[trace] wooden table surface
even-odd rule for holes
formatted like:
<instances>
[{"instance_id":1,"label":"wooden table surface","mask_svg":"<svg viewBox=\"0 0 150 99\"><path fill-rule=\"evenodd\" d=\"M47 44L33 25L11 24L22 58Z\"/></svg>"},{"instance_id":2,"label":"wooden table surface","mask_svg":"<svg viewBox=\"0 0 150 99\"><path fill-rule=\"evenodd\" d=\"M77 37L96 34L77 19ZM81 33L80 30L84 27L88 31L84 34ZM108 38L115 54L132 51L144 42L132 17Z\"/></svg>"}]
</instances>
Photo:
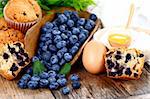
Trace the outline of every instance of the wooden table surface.
<instances>
[{"instance_id":1,"label":"wooden table surface","mask_svg":"<svg viewBox=\"0 0 150 99\"><path fill-rule=\"evenodd\" d=\"M66 96L61 94L59 90L51 92L49 89L39 89L35 90L23 89L19 89L17 86L17 80L13 81L8 81L0 77L0 86L1 84L0 91L0 99L56 99L54 98L59 99L114 99L118 98L125 99L127 98L132 99L146 99L144 98L150 99L150 72L149 72L145 69L144 68L143 73L141 79L137 80L128 80L130 81L117 80L111 79L106 77L106 74L93 75L89 73L86 71L85 70L82 65L81 59L80 58L79 62L74 65L71 72L79 74L81 78L81 84L82 84L81 88L77 90L73 90L71 94L67 95ZM70 86L70 84L67 85Z\"/></svg>"}]
</instances>

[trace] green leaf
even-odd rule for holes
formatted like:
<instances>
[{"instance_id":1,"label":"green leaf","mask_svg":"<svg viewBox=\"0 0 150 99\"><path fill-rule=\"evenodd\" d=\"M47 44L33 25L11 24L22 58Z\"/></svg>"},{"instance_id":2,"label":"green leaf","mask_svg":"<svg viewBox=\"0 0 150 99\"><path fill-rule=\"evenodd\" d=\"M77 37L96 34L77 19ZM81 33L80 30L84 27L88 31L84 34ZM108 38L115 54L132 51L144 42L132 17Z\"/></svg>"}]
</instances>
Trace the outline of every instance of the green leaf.
<instances>
[{"instance_id":1,"label":"green leaf","mask_svg":"<svg viewBox=\"0 0 150 99\"><path fill-rule=\"evenodd\" d=\"M39 0L37 0L38 3L42 9L47 11L51 9L46 5L42 4L43 3Z\"/></svg>"},{"instance_id":2,"label":"green leaf","mask_svg":"<svg viewBox=\"0 0 150 99\"><path fill-rule=\"evenodd\" d=\"M71 64L70 63L66 63L61 69L59 73L59 74L63 74L67 75L71 70Z\"/></svg>"},{"instance_id":3,"label":"green leaf","mask_svg":"<svg viewBox=\"0 0 150 99\"><path fill-rule=\"evenodd\" d=\"M0 13L0 18L4 17L3 16L3 13Z\"/></svg>"},{"instance_id":4,"label":"green leaf","mask_svg":"<svg viewBox=\"0 0 150 99\"><path fill-rule=\"evenodd\" d=\"M44 71L46 71L46 70L45 66L40 62L42 61L35 61L33 64L33 73L34 75L38 75Z\"/></svg>"},{"instance_id":5,"label":"green leaf","mask_svg":"<svg viewBox=\"0 0 150 99\"><path fill-rule=\"evenodd\" d=\"M46 3L49 5L56 5L61 1L63 0L46 0Z\"/></svg>"},{"instance_id":6,"label":"green leaf","mask_svg":"<svg viewBox=\"0 0 150 99\"><path fill-rule=\"evenodd\" d=\"M49 11L47 11L46 14L49 15L53 14L53 12Z\"/></svg>"}]
</instances>

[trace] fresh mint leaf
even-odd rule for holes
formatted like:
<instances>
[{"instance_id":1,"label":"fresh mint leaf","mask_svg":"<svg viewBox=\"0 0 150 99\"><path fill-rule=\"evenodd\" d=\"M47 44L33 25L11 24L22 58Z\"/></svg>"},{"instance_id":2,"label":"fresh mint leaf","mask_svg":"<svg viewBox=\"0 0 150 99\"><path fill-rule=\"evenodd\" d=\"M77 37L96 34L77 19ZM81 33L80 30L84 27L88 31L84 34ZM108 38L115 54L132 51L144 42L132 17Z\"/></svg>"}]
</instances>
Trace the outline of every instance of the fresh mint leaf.
<instances>
[{"instance_id":1,"label":"fresh mint leaf","mask_svg":"<svg viewBox=\"0 0 150 99\"><path fill-rule=\"evenodd\" d=\"M71 64L70 63L66 63L61 69L59 73L59 74L63 74L67 75L71 70Z\"/></svg>"},{"instance_id":2,"label":"fresh mint leaf","mask_svg":"<svg viewBox=\"0 0 150 99\"><path fill-rule=\"evenodd\" d=\"M46 71L46 70L45 66L40 62L42 61L35 61L33 64L33 73L34 75L38 75L44 71Z\"/></svg>"}]
</instances>

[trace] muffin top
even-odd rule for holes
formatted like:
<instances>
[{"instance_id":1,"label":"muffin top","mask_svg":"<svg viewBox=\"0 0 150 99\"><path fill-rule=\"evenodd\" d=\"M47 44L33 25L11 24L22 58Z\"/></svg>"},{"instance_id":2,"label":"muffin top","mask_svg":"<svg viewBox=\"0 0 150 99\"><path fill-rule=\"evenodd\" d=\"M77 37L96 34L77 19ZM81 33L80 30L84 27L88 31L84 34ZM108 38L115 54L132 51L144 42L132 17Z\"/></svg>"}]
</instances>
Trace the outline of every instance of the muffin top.
<instances>
[{"instance_id":1,"label":"muffin top","mask_svg":"<svg viewBox=\"0 0 150 99\"><path fill-rule=\"evenodd\" d=\"M24 34L17 30L13 29L9 27L8 26L5 20L3 19L5 18L0 18L0 45L3 44L14 42L19 41L23 43L24 41Z\"/></svg>"},{"instance_id":2,"label":"muffin top","mask_svg":"<svg viewBox=\"0 0 150 99\"><path fill-rule=\"evenodd\" d=\"M5 11L5 15L10 19L16 22L19 22L24 23L36 21L41 13L41 11L40 7L36 1L34 0L11 0L8 2L8 6L7 4Z\"/></svg>"},{"instance_id":3,"label":"muffin top","mask_svg":"<svg viewBox=\"0 0 150 99\"><path fill-rule=\"evenodd\" d=\"M8 28L6 21L5 22L4 18L0 18L0 30L4 30L4 29Z\"/></svg>"}]
</instances>

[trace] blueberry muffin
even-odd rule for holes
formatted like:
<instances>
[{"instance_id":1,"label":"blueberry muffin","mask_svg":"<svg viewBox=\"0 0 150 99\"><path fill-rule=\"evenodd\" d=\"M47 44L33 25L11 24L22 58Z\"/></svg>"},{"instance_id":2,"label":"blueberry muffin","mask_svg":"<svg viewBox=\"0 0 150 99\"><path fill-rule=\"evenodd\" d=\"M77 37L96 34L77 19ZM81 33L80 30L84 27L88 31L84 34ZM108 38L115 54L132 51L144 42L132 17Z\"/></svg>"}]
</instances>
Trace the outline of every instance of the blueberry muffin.
<instances>
[{"instance_id":1,"label":"blueberry muffin","mask_svg":"<svg viewBox=\"0 0 150 99\"><path fill-rule=\"evenodd\" d=\"M41 12L41 10L39 6L35 0L10 0L7 5L7 8L5 10L5 15L10 19L16 22L26 23L27 22L32 22L37 20Z\"/></svg>"},{"instance_id":2,"label":"blueberry muffin","mask_svg":"<svg viewBox=\"0 0 150 99\"><path fill-rule=\"evenodd\" d=\"M115 49L110 49L106 54L105 62L105 66L107 70L107 76L113 78L130 79L139 79L141 74L142 74L142 70L144 65L144 61L145 59L144 55L140 50L134 49L118 48L113 48Z\"/></svg>"},{"instance_id":3,"label":"blueberry muffin","mask_svg":"<svg viewBox=\"0 0 150 99\"><path fill-rule=\"evenodd\" d=\"M1 44L0 47L1 47L0 52L0 75L1 75L5 78L9 80L11 80L15 78L22 69L23 68L29 63L29 58L27 53L24 49L24 47L22 43L20 42L16 42L14 43L10 43L3 45L5 44Z\"/></svg>"},{"instance_id":4,"label":"blueberry muffin","mask_svg":"<svg viewBox=\"0 0 150 99\"><path fill-rule=\"evenodd\" d=\"M22 32L22 33L26 33L28 29L29 29L38 22L42 19L42 11L36 0L10 0L7 4L4 9L4 17L7 22L9 26Z\"/></svg>"},{"instance_id":5,"label":"blueberry muffin","mask_svg":"<svg viewBox=\"0 0 150 99\"><path fill-rule=\"evenodd\" d=\"M4 28L6 29L2 28L5 30L0 30L0 44L4 44L11 43L18 41L24 43L24 36L26 36L22 33L20 31L8 28Z\"/></svg>"}]
</instances>

